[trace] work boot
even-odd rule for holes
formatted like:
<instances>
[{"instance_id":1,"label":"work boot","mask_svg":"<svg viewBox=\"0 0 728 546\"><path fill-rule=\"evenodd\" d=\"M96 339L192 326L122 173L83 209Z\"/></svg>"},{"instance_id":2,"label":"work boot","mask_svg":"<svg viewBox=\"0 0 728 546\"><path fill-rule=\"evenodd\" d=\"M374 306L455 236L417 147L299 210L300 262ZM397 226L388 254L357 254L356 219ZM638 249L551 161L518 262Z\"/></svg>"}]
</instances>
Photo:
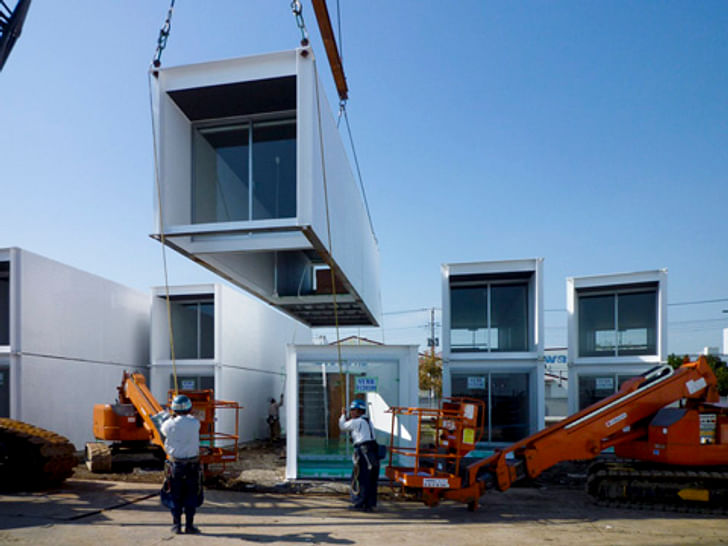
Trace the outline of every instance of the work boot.
<instances>
[{"instance_id":1,"label":"work boot","mask_svg":"<svg viewBox=\"0 0 728 546\"><path fill-rule=\"evenodd\" d=\"M201 530L193 525L186 525L185 529L185 533L188 534L201 534Z\"/></svg>"},{"instance_id":2,"label":"work boot","mask_svg":"<svg viewBox=\"0 0 728 546\"><path fill-rule=\"evenodd\" d=\"M181 524L177 523L175 523L171 528L172 533L175 534L182 534Z\"/></svg>"}]
</instances>

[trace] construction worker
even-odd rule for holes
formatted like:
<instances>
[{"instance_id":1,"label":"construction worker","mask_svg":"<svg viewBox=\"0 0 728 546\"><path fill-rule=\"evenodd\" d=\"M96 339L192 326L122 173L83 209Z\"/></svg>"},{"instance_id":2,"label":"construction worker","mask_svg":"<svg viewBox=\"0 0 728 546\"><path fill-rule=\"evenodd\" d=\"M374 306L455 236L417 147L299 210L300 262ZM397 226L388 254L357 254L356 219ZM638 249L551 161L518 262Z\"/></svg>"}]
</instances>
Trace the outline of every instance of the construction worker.
<instances>
[{"instance_id":1,"label":"construction worker","mask_svg":"<svg viewBox=\"0 0 728 546\"><path fill-rule=\"evenodd\" d=\"M281 392L280 401L278 402L273 398L270 399L270 405L269 405L267 421L270 431L270 439L271 443L277 442L280 438L281 429L280 424L279 409L283 404L284 395Z\"/></svg>"},{"instance_id":2,"label":"construction worker","mask_svg":"<svg viewBox=\"0 0 728 546\"><path fill-rule=\"evenodd\" d=\"M178 395L173 400L171 408L175 415L164 421L159 430L165 437L164 447L168 457L165 467L165 481L162 491L162 503L171 510L173 518L172 533L182 534L181 517L183 510L185 514L185 534L199 534L200 530L194 526L194 517L196 510L203 502L203 492L201 470L199 459L199 438L200 422L191 414L192 404L190 398L184 395Z\"/></svg>"},{"instance_id":3,"label":"construction worker","mask_svg":"<svg viewBox=\"0 0 728 546\"><path fill-rule=\"evenodd\" d=\"M366 406L364 400L356 399L350 404L350 418L347 419L345 408L342 408L339 424L340 430L350 432L354 446L352 479L351 484L351 499L352 503L349 509L355 510L372 511L377 505L377 485L380 467L378 453L378 448L371 423L366 415Z\"/></svg>"}]
</instances>

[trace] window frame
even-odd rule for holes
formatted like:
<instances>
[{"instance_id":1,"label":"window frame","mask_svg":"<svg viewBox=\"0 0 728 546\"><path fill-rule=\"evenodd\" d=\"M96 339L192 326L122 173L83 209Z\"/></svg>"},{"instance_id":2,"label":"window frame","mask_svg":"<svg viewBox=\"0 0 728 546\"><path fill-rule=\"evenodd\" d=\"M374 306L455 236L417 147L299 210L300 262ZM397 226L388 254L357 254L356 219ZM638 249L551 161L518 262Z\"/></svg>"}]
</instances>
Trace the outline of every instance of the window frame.
<instances>
[{"instance_id":1,"label":"window frame","mask_svg":"<svg viewBox=\"0 0 728 546\"><path fill-rule=\"evenodd\" d=\"M533 277L528 278L496 278L484 280L459 280L451 278L448 286L449 294L450 329L449 336L450 353L497 353L530 352L533 345L533 324L532 297L531 293ZM526 305L525 330L525 348L521 350L492 350L492 306L493 302L492 291L492 286L514 286L525 287ZM453 288L486 288L486 307L485 312L486 322L485 329L487 333L487 349L480 349L475 346L470 346L463 348L454 346L452 342L453 320L452 292Z\"/></svg>"},{"instance_id":2,"label":"window frame","mask_svg":"<svg viewBox=\"0 0 728 546\"><path fill-rule=\"evenodd\" d=\"M644 357L657 356L659 349L658 333L659 329L660 288L658 283L645 283L644 285L622 286L612 286L596 288L586 288L576 289L576 308L578 312L578 318L576 332L578 343L578 358L590 358L635 357ZM652 293L655 299L654 306L655 320L652 326L655 333L654 347L647 346L646 352L636 353L630 350L628 354L620 354L620 336L619 295L642 294ZM610 296L612 300L614 321L612 332L614 336L614 350L608 354L588 355L583 354L584 349L581 344L583 319L581 308L582 298L599 297Z\"/></svg>"},{"instance_id":3,"label":"window frame","mask_svg":"<svg viewBox=\"0 0 728 546\"><path fill-rule=\"evenodd\" d=\"M216 307L214 294L202 294L199 295L170 296L170 304L182 306L194 304L196 321L195 326L196 332L196 356L192 357L180 357L177 352L175 342L175 360L214 360L216 352L215 335L216 328L215 313ZM202 348L204 344L202 338L202 318L201 305L208 304L212 305L212 331L211 335L212 355L203 357L202 354ZM170 310L171 315L174 311L174 306ZM174 329L172 329L172 334L174 338ZM169 357L171 358L171 346ZM164 295L159 298L165 299Z\"/></svg>"}]
</instances>

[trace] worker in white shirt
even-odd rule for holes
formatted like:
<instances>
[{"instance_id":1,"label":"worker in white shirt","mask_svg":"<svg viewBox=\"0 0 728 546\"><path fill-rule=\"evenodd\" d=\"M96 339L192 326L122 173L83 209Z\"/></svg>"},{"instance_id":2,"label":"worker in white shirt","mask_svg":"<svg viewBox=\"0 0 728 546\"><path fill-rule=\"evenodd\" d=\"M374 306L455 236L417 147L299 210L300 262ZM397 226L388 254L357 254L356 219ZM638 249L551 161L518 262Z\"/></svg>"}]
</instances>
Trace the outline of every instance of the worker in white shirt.
<instances>
[{"instance_id":1,"label":"worker in white shirt","mask_svg":"<svg viewBox=\"0 0 728 546\"><path fill-rule=\"evenodd\" d=\"M185 534L199 534L200 530L194 526L194 517L196 510L203 502L203 492L201 470L199 459L199 438L200 422L191 414L192 402L186 395L178 395L173 400L171 407L175 415L162 422L160 430L165 439L164 445L168 458L165 468L165 483L162 490L162 503L171 510L173 518L172 533L182 534L181 517L183 510L185 515Z\"/></svg>"},{"instance_id":2,"label":"worker in white shirt","mask_svg":"<svg viewBox=\"0 0 728 546\"><path fill-rule=\"evenodd\" d=\"M364 400L356 399L350 404L350 418L347 420L345 408L342 408L339 424L340 430L350 432L354 446L352 479L351 486L351 504L350 509L355 510L372 511L377 505L377 485L380 467L378 453L378 448L371 423L365 415L366 407Z\"/></svg>"}]
</instances>

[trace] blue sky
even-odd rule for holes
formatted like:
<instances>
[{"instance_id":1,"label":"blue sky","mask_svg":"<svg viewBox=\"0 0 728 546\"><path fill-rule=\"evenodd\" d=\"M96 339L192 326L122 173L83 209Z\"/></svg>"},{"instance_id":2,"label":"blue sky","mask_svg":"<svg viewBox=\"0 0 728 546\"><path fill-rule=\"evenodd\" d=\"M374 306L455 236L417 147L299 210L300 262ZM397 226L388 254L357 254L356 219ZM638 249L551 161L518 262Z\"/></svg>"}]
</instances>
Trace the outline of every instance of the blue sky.
<instances>
[{"instance_id":1,"label":"blue sky","mask_svg":"<svg viewBox=\"0 0 728 546\"><path fill-rule=\"evenodd\" d=\"M344 65L351 91L348 110L380 250L383 309L388 313L440 306L441 263L545 257L546 343L552 346L565 344L565 277L668 268L669 350L683 353L721 344L720 332L728 323L728 229L728 5L724 2L536 2L340 0ZM0 247L19 246L142 290L163 283L160 247L147 236L153 229L153 165L147 70L169 2L33 1L22 36L0 76L0 203ZM297 47L300 37L287 1L177 1L164 66L242 56ZM424 343L429 312L385 314L385 328L361 334L395 343ZM174 284L215 281L211 274L169 252L170 281ZM304 0L304 15L319 61L325 62L310 4ZM331 103L337 102L328 72L322 72ZM328 1L335 19L336 1Z\"/></svg>"}]
</instances>

